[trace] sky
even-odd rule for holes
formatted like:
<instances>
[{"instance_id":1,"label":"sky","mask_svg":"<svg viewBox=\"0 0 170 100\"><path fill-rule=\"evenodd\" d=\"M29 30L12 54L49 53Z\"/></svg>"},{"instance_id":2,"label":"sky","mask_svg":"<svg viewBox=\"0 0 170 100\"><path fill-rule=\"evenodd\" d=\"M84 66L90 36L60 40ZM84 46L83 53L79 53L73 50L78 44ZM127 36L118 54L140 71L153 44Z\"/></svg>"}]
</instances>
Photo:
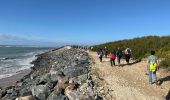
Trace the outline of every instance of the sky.
<instances>
[{"instance_id":1,"label":"sky","mask_svg":"<svg viewBox=\"0 0 170 100\"><path fill-rule=\"evenodd\" d=\"M165 36L170 35L170 0L0 0L0 45L9 45L7 44L16 45L31 45L54 46L59 45L74 44L91 45L103 43L113 41L124 39L129 39L137 37L147 36L152 35Z\"/></svg>"}]
</instances>

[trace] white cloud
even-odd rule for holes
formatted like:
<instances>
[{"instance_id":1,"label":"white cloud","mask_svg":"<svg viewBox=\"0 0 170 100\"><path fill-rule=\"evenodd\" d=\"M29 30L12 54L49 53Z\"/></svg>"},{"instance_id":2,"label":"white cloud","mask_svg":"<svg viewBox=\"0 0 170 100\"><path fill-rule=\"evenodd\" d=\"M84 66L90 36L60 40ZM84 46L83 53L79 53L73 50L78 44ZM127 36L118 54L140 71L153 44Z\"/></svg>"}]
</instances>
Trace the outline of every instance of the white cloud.
<instances>
[{"instance_id":1,"label":"white cloud","mask_svg":"<svg viewBox=\"0 0 170 100\"><path fill-rule=\"evenodd\" d=\"M5 44L10 45L8 44L13 45L62 45L71 44L69 45L74 44L85 44L83 45L90 44L94 44L95 42L94 40L80 39L82 38L78 39L62 38L54 38L56 37L52 38L44 37L32 35L20 35L4 34L0 34L0 45L7 45Z\"/></svg>"},{"instance_id":2,"label":"white cloud","mask_svg":"<svg viewBox=\"0 0 170 100\"><path fill-rule=\"evenodd\" d=\"M23 40L25 39L18 36L5 34L0 34L0 40L11 40L9 41L14 40Z\"/></svg>"}]
</instances>

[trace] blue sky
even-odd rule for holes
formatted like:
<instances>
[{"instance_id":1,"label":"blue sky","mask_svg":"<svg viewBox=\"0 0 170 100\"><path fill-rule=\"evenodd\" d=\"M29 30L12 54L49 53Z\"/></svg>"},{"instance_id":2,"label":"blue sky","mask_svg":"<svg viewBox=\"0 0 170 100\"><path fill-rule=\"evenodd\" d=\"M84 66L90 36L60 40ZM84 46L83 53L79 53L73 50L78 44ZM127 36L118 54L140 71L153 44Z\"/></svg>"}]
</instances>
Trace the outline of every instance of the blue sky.
<instances>
[{"instance_id":1,"label":"blue sky","mask_svg":"<svg viewBox=\"0 0 170 100\"><path fill-rule=\"evenodd\" d=\"M170 1L168 0L0 0L0 44L6 44L29 45L50 45L73 44L95 44L124 39L152 35L160 35L158 36L170 35Z\"/></svg>"}]
</instances>

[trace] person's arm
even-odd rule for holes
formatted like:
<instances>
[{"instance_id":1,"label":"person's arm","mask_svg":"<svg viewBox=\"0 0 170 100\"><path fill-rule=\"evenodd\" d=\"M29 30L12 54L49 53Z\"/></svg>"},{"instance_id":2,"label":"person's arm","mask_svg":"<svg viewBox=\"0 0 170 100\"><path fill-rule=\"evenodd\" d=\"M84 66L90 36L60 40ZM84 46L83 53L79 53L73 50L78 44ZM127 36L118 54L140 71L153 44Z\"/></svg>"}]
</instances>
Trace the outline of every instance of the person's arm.
<instances>
[{"instance_id":1,"label":"person's arm","mask_svg":"<svg viewBox=\"0 0 170 100\"><path fill-rule=\"evenodd\" d=\"M157 70L159 70L159 67L160 63L158 59L157 60Z\"/></svg>"},{"instance_id":2,"label":"person's arm","mask_svg":"<svg viewBox=\"0 0 170 100\"><path fill-rule=\"evenodd\" d=\"M109 59L111 55L111 54L110 52L109 55Z\"/></svg>"},{"instance_id":3,"label":"person's arm","mask_svg":"<svg viewBox=\"0 0 170 100\"><path fill-rule=\"evenodd\" d=\"M150 61L148 56L147 61L147 70L148 70L150 66Z\"/></svg>"}]
</instances>

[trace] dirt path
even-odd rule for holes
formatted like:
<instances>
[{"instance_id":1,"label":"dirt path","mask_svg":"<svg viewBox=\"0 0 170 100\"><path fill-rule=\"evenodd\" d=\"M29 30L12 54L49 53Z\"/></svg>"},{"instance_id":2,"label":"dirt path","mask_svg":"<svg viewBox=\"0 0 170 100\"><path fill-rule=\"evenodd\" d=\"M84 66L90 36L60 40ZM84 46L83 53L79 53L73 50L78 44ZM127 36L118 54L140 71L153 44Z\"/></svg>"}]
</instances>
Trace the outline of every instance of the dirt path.
<instances>
[{"instance_id":1,"label":"dirt path","mask_svg":"<svg viewBox=\"0 0 170 100\"><path fill-rule=\"evenodd\" d=\"M166 96L170 88L170 81L165 81L159 86L152 84L152 85L148 83L148 77L149 76L145 75L146 71L146 61L142 61L138 63L131 65L126 65L122 67L116 66L111 67L110 65L109 58L104 58L102 63L100 62L99 61L97 54L94 52L89 52L89 54L94 60L94 64L93 64L91 73L94 81L97 87L97 90L95 91L98 91L99 95L103 96L105 100L163 100L163 96ZM162 70L160 70L157 74L158 78L163 78L169 76L168 72L166 72ZM125 64L125 61L122 61L122 64ZM117 66L117 61L116 64Z\"/></svg>"}]
</instances>

